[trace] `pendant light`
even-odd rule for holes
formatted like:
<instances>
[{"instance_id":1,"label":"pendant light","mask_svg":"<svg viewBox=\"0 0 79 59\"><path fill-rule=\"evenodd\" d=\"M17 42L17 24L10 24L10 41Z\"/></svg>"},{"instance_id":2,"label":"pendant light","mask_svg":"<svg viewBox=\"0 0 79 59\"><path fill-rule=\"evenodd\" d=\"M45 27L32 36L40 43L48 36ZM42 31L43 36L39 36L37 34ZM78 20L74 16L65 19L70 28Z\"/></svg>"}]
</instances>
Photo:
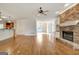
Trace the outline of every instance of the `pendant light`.
<instances>
[{"instance_id":1,"label":"pendant light","mask_svg":"<svg viewBox=\"0 0 79 59\"><path fill-rule=\"evenodd\" d=\"M10 15L8 21L10 24L11 20L11 16Z\"/></svg>"}]
</instances>

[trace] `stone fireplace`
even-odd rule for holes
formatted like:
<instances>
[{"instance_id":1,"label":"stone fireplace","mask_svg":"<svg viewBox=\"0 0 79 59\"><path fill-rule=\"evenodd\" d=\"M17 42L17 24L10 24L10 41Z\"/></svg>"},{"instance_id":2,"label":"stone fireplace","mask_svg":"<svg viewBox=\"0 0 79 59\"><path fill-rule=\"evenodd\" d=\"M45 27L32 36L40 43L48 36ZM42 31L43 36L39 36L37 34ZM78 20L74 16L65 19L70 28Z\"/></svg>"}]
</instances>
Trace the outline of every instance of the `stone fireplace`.
<instances>
[{"instance_id":1,"label":"stone fireplace","mask_svg":"<svg viewBox=\"0 0 79 59\"><path fill-rule=\"evenodd\" d=\"M68 21L62 24L61 23L60 30L60 37L64 40L68 41L72 43L74 43L79 45L79 20L75 21L77 20L73 21Z\"/></svg>"},{"instance_id":2,"label":"stone fireplace","mask_svg":"<svg viewBox=\"0 0 79 59\"><path fill-rule=\"evenodd\" d=\"M60 20L60 25L59 23L60 29L60 40L61 38L63 42L69 43L73 45L74 46L73 49L75 47L79 49L79 3L77 4L76 4L69 9L68 9L62 13L60 14L58 19Z\"/></svg>"}]
</instances>

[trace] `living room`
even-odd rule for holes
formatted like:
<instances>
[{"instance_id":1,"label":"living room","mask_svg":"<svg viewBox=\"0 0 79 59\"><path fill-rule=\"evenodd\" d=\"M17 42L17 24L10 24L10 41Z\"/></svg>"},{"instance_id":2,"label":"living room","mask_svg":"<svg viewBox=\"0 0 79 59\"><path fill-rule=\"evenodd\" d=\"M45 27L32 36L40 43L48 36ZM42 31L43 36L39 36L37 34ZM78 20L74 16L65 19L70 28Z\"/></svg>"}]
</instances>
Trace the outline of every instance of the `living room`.
<instances>
[{"instance_id":1,"label":"living room","mask_svg":"<svg viewBox=\"0 0 79 59\"><path fill-rule=\"evenodd\" d=\"M76 21L69 21L69 18L70 20L75 17L75 19L78 18L78 14L76 17L76 13L77 15L79 11L78 6L79 8L78 4L74 3L28 3L30 4L26 3L0 3L0 54L7 55L66 55L79 54L78 47L78 45L73 43L74 41L73 40L73 33L71 32L67 32L69 29L65 28L63 27L67 26L71 30L74 31L76 29L78 29L78 27L73 29L73 30L72 29L73 27L75 25L78 24L78 20ZM78 43L78 40L77 38L74 39L77 39L77 41L75 41L75 43ZM64 23L67 19L68 21L69 22ZM75 14L73 18L73 16L70 15L72 15ZM68 26L72 25L74 25L72 26L70 27ZM75 32L77 35L78 33L76 33L77 30ZM75 10L77 11L74 11ZM69 35L71 36L68 36Z\"/></svg>"}]
</instances>

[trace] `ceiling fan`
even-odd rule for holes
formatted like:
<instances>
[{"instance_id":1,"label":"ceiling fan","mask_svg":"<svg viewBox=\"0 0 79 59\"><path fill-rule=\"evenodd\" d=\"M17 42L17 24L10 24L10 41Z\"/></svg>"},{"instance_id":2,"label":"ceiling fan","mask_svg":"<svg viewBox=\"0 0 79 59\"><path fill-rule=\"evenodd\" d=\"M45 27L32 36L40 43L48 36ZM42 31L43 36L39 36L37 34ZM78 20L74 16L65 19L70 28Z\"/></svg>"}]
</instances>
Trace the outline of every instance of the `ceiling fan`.
<instances>
[{"instance_id":1,"label":"ceiling fan","mask_svg":"<svg viewBox=\"0 0 79 59\"><path fill-rule=\"evenodd\" d=\"M41 8L43 7L40 7L38 13L43 15L47 15L48 10L45 10L45 11Z\"/></svg>"}]
</instances>

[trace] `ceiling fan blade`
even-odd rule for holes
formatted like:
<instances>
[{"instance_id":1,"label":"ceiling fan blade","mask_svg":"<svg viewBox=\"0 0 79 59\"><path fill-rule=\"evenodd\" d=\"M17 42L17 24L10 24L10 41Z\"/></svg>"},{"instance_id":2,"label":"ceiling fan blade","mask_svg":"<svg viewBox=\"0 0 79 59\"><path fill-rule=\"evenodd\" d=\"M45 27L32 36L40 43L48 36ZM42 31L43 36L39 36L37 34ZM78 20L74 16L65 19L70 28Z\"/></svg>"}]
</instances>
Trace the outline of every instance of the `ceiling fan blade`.
<instances>
[{"instance_id":1,"label":"ceiling fan blade","mask_svg":"<svg viewBox=\"0 0 79 59\"><path fill-rule=\"evenodd\" d=\"M47 10L45 11L43 12L50 12Z\"/></svg>"},{"instance_id":2,"label":"ceiling fan blade","mask_svg":"<svg viewBox=\"0 0 79 59\"><path fill-rule=\"evenodd\" d=\"M41 14L46 15L48 15L44 13L44 12Z\"/></svg>"}]
</instances>

